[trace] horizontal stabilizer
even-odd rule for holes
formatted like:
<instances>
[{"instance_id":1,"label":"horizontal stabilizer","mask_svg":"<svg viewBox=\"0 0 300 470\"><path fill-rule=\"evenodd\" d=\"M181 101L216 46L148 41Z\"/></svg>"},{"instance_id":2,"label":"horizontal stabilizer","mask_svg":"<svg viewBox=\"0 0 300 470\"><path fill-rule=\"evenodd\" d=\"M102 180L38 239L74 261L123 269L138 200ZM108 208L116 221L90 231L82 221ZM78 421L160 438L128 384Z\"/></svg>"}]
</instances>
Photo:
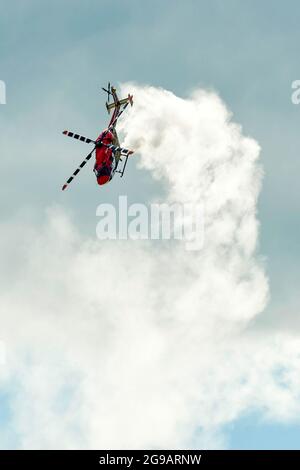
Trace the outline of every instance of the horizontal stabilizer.
<instances>
[{"instance_id":1,"label":"horizontal stabilizer","mask_svg":"<svg viewBox=\"0 0 300 470\"><path fill-rule=\"evenodd\" d=\"M133 103L133 96L129 94L128 97L116 102L108 104L109 103L106 103L106 107L109 114L110 114L110 110L113 109L118 106L124 105L129 102L131 105L132 107Z\"/></svg>"}]
</instances>

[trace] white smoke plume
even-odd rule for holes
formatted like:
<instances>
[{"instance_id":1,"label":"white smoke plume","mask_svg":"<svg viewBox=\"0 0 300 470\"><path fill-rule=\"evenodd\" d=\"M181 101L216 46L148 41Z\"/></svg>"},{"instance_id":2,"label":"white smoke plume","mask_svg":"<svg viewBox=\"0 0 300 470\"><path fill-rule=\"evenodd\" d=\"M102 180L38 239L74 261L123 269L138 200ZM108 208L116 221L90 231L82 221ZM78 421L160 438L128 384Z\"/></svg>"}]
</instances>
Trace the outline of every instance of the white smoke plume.
<instances>
[{"instance_id":1,"label":"white smoke plume","mask_svg":"<svg viewBox=\"0 0 300 470\"><path fill-rule=\"evenodd\" d=\"M186 252L184 243L154 244L129 240L100 242L82 236L61 208L48 209L44 227L31 227L15 220L1 226L1 247L5 246L0 269L1 282L1 338L6 346L6 362L2 367L2 389L9 392L10 415L6 429L1 431L2 446L7 447L16 441L19 448L217 448L227 446L226 426L245 414L256 411L267 419L286 421L296 419L299 414L299 382L300 351L299 338L273 331L260 331L252 327L252 320L264 311L268 297L268 285L257 249L258 226L256 204L262 177L259 160L259 146L253 139L243 136L240 126L234 124L225 105L215 93L197 89L188 99L182 99L165 90L129 84L123 86L123 91L134 91L135 106L123 121L124 145L136 149L135 157L141 168L149 170L164 187L167 202L203 202L205 210L205 236L203 250Z\"/></svg>"}]
</instances>

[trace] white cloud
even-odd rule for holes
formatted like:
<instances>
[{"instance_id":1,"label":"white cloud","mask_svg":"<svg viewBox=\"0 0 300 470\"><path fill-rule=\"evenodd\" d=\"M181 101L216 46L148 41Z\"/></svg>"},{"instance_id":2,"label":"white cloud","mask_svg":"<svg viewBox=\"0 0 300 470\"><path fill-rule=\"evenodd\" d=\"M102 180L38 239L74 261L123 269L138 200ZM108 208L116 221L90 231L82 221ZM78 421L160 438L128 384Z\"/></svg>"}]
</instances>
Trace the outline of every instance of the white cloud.
<instances>
[{"instance_id":1,"label":"white cloud","mask_svg":"<svg viewBox=\"0 0 300 470\"><path fill-rule=\"evenodd\" d=\"M203 250L187 252L184 243L156 244L152 246L149 242L91 240L79 233L62 208L50 208L43 226L35 227L14 221L4 224L1 231L1 246L6 247L0 272L3 281L0 304L2 319L1 335L7 346L7 365L3 368L2 387L15 383L11 399L11 424L22 448L135 448L218 447L227 445L223 427L245 413L258 409L266 419L291 420L299 417L299 339L279 332L261 333L252 328L252 320L264 310L268 296L268 285L261 261L256 253L257 233L256 204L262 173L258 163L259 147L255 141L242 135L240 127L232 122L230 113L216 94L197 89L189 99L183 100L162 89L130 85L122 87L135 93L135 106L123 122L124 145L136 148L140 166L148 170L166 186L166 201L205 202L205 241Z\"/></svg>"}]
</instances>

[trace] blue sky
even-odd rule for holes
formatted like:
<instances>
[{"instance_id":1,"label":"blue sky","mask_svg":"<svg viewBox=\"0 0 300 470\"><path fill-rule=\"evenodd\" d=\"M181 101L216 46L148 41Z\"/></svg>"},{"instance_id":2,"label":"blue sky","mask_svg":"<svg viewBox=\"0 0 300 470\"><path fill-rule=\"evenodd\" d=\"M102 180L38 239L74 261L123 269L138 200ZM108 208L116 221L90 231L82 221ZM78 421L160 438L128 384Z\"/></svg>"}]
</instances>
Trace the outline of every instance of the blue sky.
<instances>
[{"instance_id":1,"label":"blue sky","mask_svg":"<svg viewBox=\"0 0 300 470\"><path fill-rule=\"evenodd\" d=\"M260 239L259 251L265 258L266 270L270 280L271 300L264 315L255 320L256 326L262 330L269 327L300 331L298 294L299 272L299 163L298 152L300 107L291 103L291 82L299 78L298 46L300 39L299 25L300 5L295 1L280 2L239 0L215 1L128 1L38 1L6 2L0 0L0 79L7 83L7 105L0 107L0 126L6 130L0 134L0 150L2 158L1 211L3 221L19 213L38 221L43 207L55 203L62 203L71 211L79 229L91 235L94 228L95 198L99 198L97 188L89 184L88 171L78 183L80 190L63 194L53 191L53 184L59 188L81 155L76 146L74 159L70 150L71 143L63 140L59 134L65 127L93 136L104 126L106 117L99 88L110 80L120 82L132 81L166 88L183 97L199 86L217 91L233 113L233 119L242 125L244 134L252 136L260 143L265 176L259 201ZM299 426L262 421L258 415L250 415L234 423L229 430L229 447L234 448L300 448ZM147 173L140 174L132 164L128 170L128 197L133 200L142 193L147 197L159 189ZM106 201L116 200L118 188L105 189L101 197ZM14 141L16 136L24 143L22 152ZM5 420L6 412L2 412L0 418ZM41 158L31 156L31 150ZM8 400L4 397L4 409Z\"/></svg>"}]
</instances>

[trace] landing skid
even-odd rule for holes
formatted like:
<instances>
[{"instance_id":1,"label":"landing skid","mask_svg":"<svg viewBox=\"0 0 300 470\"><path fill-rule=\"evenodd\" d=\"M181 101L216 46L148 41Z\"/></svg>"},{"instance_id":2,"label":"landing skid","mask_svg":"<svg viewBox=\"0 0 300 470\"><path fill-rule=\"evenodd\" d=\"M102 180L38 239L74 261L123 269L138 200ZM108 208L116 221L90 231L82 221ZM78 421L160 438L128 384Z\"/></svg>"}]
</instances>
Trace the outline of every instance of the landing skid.
<instances>
[{"instance_id":1,"label":"landing skid","mask_svg":"<svg viewBox=\"0 0 300 470\"><path fill-rule=\"evenodd\" d=\"M124 162L122 170L117 170L116 168L115 173L119 173L121 178L123 177L126 167L129 155L127 155L125 159L125 162ZM123 162L123 161L120 157L119 161Z\"/></svg>"}]
</instances>

